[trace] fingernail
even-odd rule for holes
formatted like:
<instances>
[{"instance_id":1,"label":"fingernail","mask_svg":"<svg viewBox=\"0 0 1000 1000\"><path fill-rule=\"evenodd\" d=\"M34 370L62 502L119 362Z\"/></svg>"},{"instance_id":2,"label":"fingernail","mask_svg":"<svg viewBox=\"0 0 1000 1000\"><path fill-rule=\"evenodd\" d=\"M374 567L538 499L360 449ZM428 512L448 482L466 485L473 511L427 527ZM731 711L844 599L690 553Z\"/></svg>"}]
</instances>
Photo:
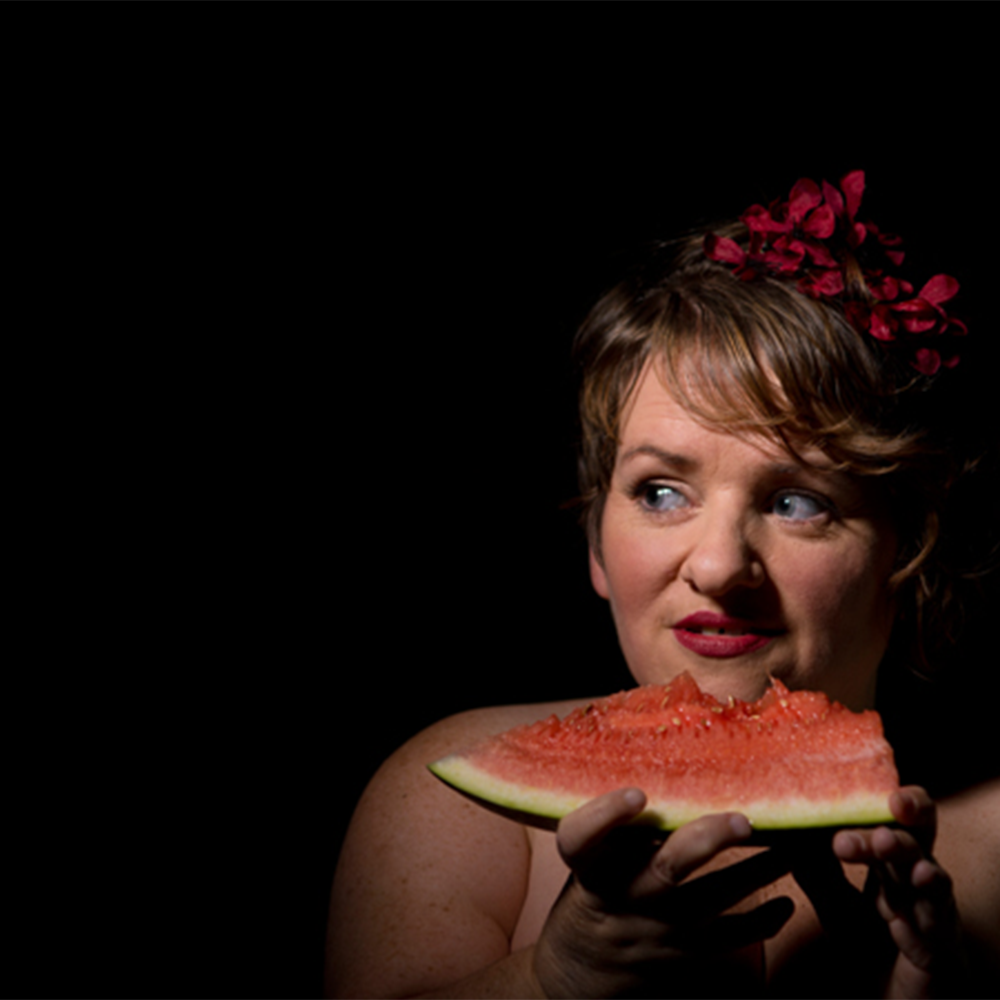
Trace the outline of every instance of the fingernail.
<instances>
[{"instance_id":1,"label":"fingernail","mask_svg":"<svg viewBox=\"0 0 1000 1000\"><path fill-rule=\"evenodd\" d=\"M626 805L631 808L639 808L644 804L645 798L644 794L640 789L631 788L624 791L623 798Z\"/></svg>"},{"instance_id":2,"label":"fingernail","mask_svg":"<svg viewBox=\"0 0 1000 1000\"><path fill-rule=\"evenodd\" d=\"M752 833L752 827L746 816L737 813L730 816L730 826L733 833L737 836L742 838L747 837Z\"/></svg>"},{"instance_id":3,"label":"fingernail","mask_svg":"<svg viewBox=\"0 0 1000 1000\"><path fill-rule=\"evenodd\" d=\"M861 847L862 841L857 835L850 832L843 831L838 834L843 844L843 849L848 853L854 855Z\"/></svg>"}]
</instances>

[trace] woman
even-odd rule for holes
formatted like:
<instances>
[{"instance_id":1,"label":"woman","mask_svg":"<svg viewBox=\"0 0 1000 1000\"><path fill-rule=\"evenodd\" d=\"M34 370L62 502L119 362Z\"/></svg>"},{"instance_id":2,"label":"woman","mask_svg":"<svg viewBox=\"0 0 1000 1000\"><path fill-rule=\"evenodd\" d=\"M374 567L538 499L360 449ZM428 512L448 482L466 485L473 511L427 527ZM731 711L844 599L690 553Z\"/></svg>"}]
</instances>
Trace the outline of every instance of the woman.
<instances>
[{"instance_id":1,"label":"woman","mask_svg":"<svg viewBox=\"0 0 1000 1000\"><path fill-rule=\"evenodd\" d=\"M659 251L597 304L578 335L583 429L580 468L594 588L609 602L625 657L636 683L662 683L686 669L715 696L758 697L774 675L793 688L820 689L855 709L871 707L887 664L918 657L943 633L948 584L936 557L953 455L931 436L928 379L955 363L954 335L965 331L946 311L955 283L939 275L917 292L896 276L898 242L857 218L864 177L855 172L839 188L799 181L786 203L748 209L740 223ZM334 882L327 985L334 994L395 996L962 995L1000 982L1000 791L995 781L935 804L923 788L907 785L890 802L898 827L840 832L820 848L756 852L742 845L751 832L746 818L736 813L702 817L661 841L627 826L645 804L642 789L623 789L597 799L563 820L556 835L523 827L470 804L427 774L426 764L484 736L583 704L573 701L476 711L445 720L416 737L385 763L358 806Z\"/></svg>"}]
</instances>

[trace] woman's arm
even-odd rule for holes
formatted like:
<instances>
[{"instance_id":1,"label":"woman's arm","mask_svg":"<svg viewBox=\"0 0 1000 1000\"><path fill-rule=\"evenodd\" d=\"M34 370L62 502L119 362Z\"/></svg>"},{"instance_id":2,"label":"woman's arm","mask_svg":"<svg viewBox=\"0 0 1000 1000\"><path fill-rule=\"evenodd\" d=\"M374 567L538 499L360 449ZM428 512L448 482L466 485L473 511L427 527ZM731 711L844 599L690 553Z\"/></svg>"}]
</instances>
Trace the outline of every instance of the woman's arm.
<instances>
[{"instance_id":1,"label":"woman's arm","mask_svg":"<svg viewBox=\"0 0 1000 1000\"><path fill-rule=\"evenodd\" d=\"M525 829L474 805L440 783L426 770L427 763L482 737L486 728L502 729L515 723L498 712L472 712L443 721L410 741L383 765L361 798L344 843L334 881L328 934L326 988L330 996L412 996L439 990L487 970L498 991L512 996L531 991L531 983L511 981L523 976L524 958L509 961L509 944L526 892L530 855ZM480 985L479 992L489 996L489 982Z\"/></svg>"}]
</instances>

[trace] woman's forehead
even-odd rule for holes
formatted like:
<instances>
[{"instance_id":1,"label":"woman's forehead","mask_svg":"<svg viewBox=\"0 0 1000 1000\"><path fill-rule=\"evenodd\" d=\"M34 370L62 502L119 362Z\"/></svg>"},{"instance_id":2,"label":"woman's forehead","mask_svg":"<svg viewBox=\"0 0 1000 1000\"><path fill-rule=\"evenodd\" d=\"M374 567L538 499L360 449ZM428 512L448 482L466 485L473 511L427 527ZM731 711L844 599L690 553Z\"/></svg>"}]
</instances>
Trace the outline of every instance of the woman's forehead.
<instances>
[{"instance_id":1,"label":"woman's forehead","mask_svg":"<svg viewBox=\"0 0 1000 1000\"><path fill-rule=\"evenodd\" d=\"M756 422L748 407L741 426L734 426L723 417L714 421L691 411L689 400L701 402L705 394L701 384L705 381L691 363L672 380L668 379L663 359L652 359L642 370L623 408L619 430L619 460L635 451L655 449L670 443L669 452L680 456L684 447L696 447L713 438L731 439L738 438L770 461L820 469L832 469L836 466L821 449L807 441L791 441L791 448L777 435L753 429ZM683 385L686 399L678 399L672 381Z\"/></svg>"}]
</instances>

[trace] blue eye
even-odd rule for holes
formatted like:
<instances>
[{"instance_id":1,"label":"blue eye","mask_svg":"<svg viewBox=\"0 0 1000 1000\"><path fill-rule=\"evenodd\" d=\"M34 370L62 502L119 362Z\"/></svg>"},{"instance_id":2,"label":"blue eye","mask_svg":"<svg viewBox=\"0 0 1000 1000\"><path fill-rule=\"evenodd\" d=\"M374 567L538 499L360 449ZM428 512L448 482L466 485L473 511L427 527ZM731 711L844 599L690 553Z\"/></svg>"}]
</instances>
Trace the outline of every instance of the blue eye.
<instances>
[{"instance_id":1,"label":"blue eye","mask_svg":"<svg viewBox=\"0 0 1000 1000\"><path fill-rule=\"evenodd\" d=\"M638 497L643 506L651 511L662 512L672 511L687 505L687 501L683 494L672 487L666 485L651 483L641 487L638 492Z\"/></svg>"},{"instance_id":2,"label":"blue eye","mask_svg":"<svg viewBox=\"0 0 1000 1000\"><path fill-rule=\"evenodd\" d=\"M809 520L829 512L829 506L820 499L809 494L799 493L787 493L779 496L773 506L773 511L777 516L793 520Z\"/></svg>"}]
</instances>

